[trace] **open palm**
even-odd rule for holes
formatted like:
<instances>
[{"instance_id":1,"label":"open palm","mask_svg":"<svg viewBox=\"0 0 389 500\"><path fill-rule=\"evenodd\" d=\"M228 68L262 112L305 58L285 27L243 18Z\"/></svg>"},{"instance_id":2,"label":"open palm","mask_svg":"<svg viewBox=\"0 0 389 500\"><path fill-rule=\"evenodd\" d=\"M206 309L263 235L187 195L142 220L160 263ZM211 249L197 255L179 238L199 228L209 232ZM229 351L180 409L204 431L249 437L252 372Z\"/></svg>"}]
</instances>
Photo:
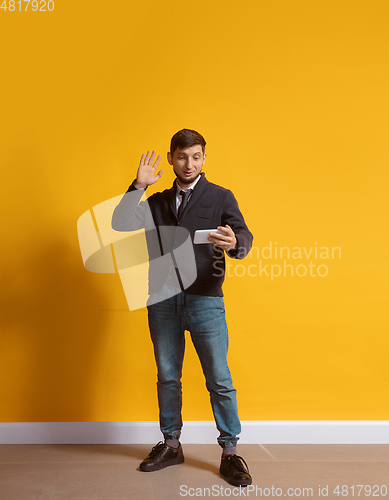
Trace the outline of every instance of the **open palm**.
<instances>
[{"instance_id":1,"label":"open palm","mask_svg":"<svg viewBox=\"0 0 389 500\"><path fill-rule=\"evenodd\" d=\"M153 152L149 151L145 154L142 155L137 173L137 177L135 185L136 189L144 189L158 181L163 174L163 170L160 170L156 175L155 173L161 159L161 155L159 155L155 161L156 151L154 150Z\"/></svg>"}]
</instances>

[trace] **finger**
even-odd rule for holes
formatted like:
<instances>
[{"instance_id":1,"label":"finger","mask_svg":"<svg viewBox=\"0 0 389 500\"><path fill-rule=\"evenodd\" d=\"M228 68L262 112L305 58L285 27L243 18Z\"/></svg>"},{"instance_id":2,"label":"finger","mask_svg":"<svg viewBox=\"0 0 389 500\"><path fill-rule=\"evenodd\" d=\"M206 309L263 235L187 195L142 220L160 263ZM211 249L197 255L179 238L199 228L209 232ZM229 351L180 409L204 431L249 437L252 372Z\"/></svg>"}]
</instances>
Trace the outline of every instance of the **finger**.
<instances>
[{"instance_id":1,"label":"finger","mask_svg":"<svg viewBox=\"0 0 389 500\"><path fill-rule=\"evenodd\" d=\"M145 159L145 164L148 164L150 158L151 152L152 151L148 151Z\"/></svg>"},{"instance_id":2,"label":"finger","mask_svg":"<svg viewBox=\"0 0 389 500\"><path fill-rule=\"evenodd\" d=\"M214 246L219 248L223 250L225 250L226 247L227 249L227 245L224 244L224 245L216 243L213 243Z\"/></svg>"},{"instance_id":3,"label":"finger","mask_svg":"<svg viewBox=\"0 0 389 500\"><path fill-rule=\"evenodd\" d=\"M211 238L216 241L223 240L227 237L226 236L217 234L218 233L210 233L209 236L209 238Z\"/></svg>"},{"instance_id":4,"label":"finger","mask_svg":"<svg viewBox=\"0 0 389 500\"><path fill-rule=\"evenodd\" d=\"M161 170L157 173L156 177L159 178L161 177L164 172L165 171Z\"/></svg>"},{"instance_id":5,"label":"finger","mask_svg":"<svg viewBox=\"0 0 389 500\"><path fill-rule=\"evenodd\" d=\"M156 160L153 166L154 170L155 169L157 168L159 164L161 159L161 155L159 155Z\"/></svg>"},{"instance_id":6,"label":"finger","mask_svg":"<svg viewBox=\"0 0 389 500\"><path fill-rule=\"evenodd\" d=\"M225 227L221 226L218 226L217 229L222 231L223 232L227 234L229 233L229 229Z\"/></svg>"},{"instance_id":7,"label":"finger","mask_svg":"<svg viewBox=\"0 0 389 500\"><path fill-rule=\"evenodd\" d=\"M143 166L144 165L145 155L146 154L142 154L140 162L140 166Z\"/></svg>"},{"instance_id":8,"label":"finger","mask_svg":"<svg viewBox=\"0 0 389 500\"><path fill-rule=\"evenodd\" d=\"M231 237L235 237L235 233L232 228L228 225L226 224L227 229L228 227L229 233L231 236Z\"/></svg>"},{"instance_id":9,"label":"finger","mask_svg":"<svg viewBox=\"0 0 389 500\"><path fill-rule=\"evenodd\" d=\"M222 234L211 232L210 235L211 236L218 239L223 240L227 240L225 239L230 238L230 236Z\"/></svg>"},{"instance_id":10,"label":"finger","mask_svg":"<svg viewBox=\"0 0 389 500\"><path fill-rule=\"evenodd\" d=\"M213 243L231 243L229 237L225 237L220 235L217 235L213 237L210 235L208 239L210 241Z\"/></svg>"},{"instance_id":11,"label":"finger","mask_svg":"<svg viewBox=\"0 0 389 500\"><path fill-rule=\"evenodd\" d=\"M156 153L156 152L154 149L149 160L149 164L152 165L154 161Z\"/></svg>"}]
</instances>

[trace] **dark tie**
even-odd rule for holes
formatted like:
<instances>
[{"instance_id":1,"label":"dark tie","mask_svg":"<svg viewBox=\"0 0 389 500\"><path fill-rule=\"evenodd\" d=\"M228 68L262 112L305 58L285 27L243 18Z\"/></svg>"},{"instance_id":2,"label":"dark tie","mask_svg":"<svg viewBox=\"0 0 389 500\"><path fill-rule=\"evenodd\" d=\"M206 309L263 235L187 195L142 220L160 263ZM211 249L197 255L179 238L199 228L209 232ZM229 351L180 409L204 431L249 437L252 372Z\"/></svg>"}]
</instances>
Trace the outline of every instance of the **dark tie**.
<instances>
[{"instance_id":1,"label":"dark tie","mask_svg":"<svg viewBox=\"0 0 389 500\"><path fill-rule=\"evenodd\" d=\"M188 189L187 191L186 191L181 190L180 193L181 197L182 195L182 201L178 209L177 216L177 217L179 221L188 203L190 195L192 191L192 189Z\"/></svg>"}]
</instances>

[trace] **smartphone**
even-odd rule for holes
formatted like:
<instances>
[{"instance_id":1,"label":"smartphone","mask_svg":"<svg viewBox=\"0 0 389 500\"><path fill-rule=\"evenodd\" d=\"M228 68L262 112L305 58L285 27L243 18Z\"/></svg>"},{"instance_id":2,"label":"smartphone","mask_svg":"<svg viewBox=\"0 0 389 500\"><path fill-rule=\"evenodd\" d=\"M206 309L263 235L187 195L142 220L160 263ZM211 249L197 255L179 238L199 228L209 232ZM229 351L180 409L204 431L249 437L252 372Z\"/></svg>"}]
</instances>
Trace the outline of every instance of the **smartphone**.
<instances>
[{"instance_id":1,"label":"smartphone","mask_svg":"<svg viewBox=\"0 0 389 500\"><path fill-rule=\"evenodd\" d=\"M195 231L194 236L194 244L202 244L211 243L208 239L209 236L211 232L223 235L226 234L221 231L216 229L209 229L205 230L199 230Z\"/></svg>"}]
</instances>

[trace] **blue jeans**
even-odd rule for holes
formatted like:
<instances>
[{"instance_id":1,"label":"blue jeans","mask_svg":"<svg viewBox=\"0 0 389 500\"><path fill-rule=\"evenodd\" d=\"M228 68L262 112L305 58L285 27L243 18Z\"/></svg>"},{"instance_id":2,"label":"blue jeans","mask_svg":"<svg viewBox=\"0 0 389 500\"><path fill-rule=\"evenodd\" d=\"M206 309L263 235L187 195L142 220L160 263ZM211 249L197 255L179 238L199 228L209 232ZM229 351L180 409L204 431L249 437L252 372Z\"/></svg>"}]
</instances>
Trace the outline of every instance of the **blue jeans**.
<instances>
[{"instance_id":1,"label":"blue jeans","mask_svg":"<svg viewBox=\"0 0 389 500\"><path fill-rule=\"evenodd\" d=\"M219 432L218 442L220 446L236 446L241 427L238 415L236 396L227 362L228 340L228 332L225 316L224 302L222 297L192 295L182 292L175 296L148 306L148 314L150 333L153 344L158 373L157 389L160 414L160 427L165 439L180 438L182 423L181 409L182 405L181 375L185 346L185 330L189 331L206 379L206 386L210 394L211 404L217 428ZM154 301L158 294L153 294Z\"/></svg>"}]
</instances>

